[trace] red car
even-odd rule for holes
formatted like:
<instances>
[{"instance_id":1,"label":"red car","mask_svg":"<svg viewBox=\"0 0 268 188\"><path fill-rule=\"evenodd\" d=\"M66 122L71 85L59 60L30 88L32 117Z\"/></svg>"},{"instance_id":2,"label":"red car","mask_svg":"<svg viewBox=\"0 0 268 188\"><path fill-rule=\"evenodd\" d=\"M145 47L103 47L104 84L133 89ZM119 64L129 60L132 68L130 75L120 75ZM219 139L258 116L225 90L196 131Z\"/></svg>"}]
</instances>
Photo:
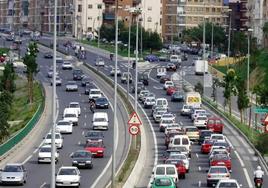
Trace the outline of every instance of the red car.
<instances>
[{"instance_id":1,"label":"red car","mask_svg":"<svg viewBox=\"0 0 268 188\"><path fill-rule=\"evenodd\" d=\"M232 166L231 162L231 158L227 155L223 154L218 154L214 155L210 161L210 166L226 166L226 168L230 171Z\"/></svg>"},{"instance_id":2,"label":"red car","mask_svg":"<svg viewBox=\"0 0 268 188\"><path fill-rule=\"evenodd\" d=\"M5 60L5 56L0 56L0 61L2 64Z\"/></svg>"},{"instance_id":3,"label":"red car","mask_svg":"<svg viewBox=\"0 0 268 188\"><path fill-rule=\"evenodd\" d=\"M177 91L178 89L175 87L168 87L166 91L166 94L171 96L171 95Z\"/></svg>"},{"instance_id":4,"label":"red car","mask_svg":"<svg viewBox=\"0 0 268 188\"><path fill-rule=\"evenodd\" d=\"M177 68L175 64L173 63L168 63L166 69L168 71L176 71Z\"/></svg>"},{"instance_id":5,"label":"red car","mask_svg":"<svg viewBox=\"0 0 268 188\"><path fill-rule=\"evenodd\" d=\"M93 141L87 142L86 147L85 145L85 150L91 152L93 157L99 157L103 158L104 156L105 147L102 141L100 141L96 140L98 141Z\"/></svg>"},{"instance_id":6,"label":"red car","mask_svg":"<svg viewBox=\"0 0 268 188\"><path fill-rule=\"evenodd\" d=\"M207 140L204 140L203 144L201 146L201 152L205 154L211 153L210 152L211 148L214 142L215 141L211 140L205 139Z\"/></svg>"},{"instance_id":7,"label":"red car","mask_svg":"<svg viewBox=\"0 0 268 188\"><path fill-rule=\"evenodd\" d=\"M177 171L179 178L185 179L186 172L186 168L184 162L182 160L176 159L169 159L165 161L165 164L174 164L176 166L177 170Z\"/></svg>"},{"instance_id":8,"label":"red car","mask_svg":"<svg viewBox=\"0 0 268 188\"><path fill-rule=\"evenodd\" d=\"M170 76L166 75L162 76L161 75L160 82L161 83L165 83L167 81L171 81Z\"/></svg>"},{"instance_id":9,"label":"red car","mask_svg":"<svg viewBox=\"0 0 268 188\"><path fill-rule=\"evenodd\" d=\"M208 117L207 124L207 129L208 129L214 132L215 133L222 133L223 131L224 124L223 123L221 119L217 117L210 117L209 119Z\"/></svg>"}]
</instances>

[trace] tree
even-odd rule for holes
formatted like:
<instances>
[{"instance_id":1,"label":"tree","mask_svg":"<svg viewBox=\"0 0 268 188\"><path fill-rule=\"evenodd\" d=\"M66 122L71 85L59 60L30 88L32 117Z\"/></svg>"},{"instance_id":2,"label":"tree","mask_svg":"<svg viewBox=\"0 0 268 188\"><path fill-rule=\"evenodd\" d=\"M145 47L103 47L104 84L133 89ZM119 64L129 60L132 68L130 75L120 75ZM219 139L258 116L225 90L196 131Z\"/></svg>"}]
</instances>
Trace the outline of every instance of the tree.
<instances>
[{"instance_id":1,"label":"tree","mask_svg":"<svg viewBox=\"0 0 268 188\"><path fill-rule=\"evenodd\" d=\"M249 107L249 97L248 97L246 89L244 80L240 79L242 78L238 76L236 80L236 90L240 92L237 92L237 104L240 114L240 118L242 124L243 122L245 113L245 109Z\"/></svg>"},{"instance_id":2,"label":"tree","mask_svg":"<svg viewBox=\"0 0 268 188\"><path fill-rule=\"evenodd\" d=\"M12 64L8 63L5 66L5 68L3 72L3 75L1 77L1 89L6 90L10 92L14 92L15 90L15 84L14 82L15 78L15 74L14 69Z\"/></svg>"},{"instance_id":3,"label":"tree","mask_svg":"<svg viewBox=\"0 0 268 188\"><path fill-rule=\"evenodd\" d=\"M237 77L234 69L230 69L226 72L228 73L224 76L224 90L223 94L226 101L226 104L228 104L229 110L229 115L232 115L232 104L231 99L232 95L236 95L237 93L237 91L235 87L235 84Z\"/></svg>"},{"instance_id":4,"label":"tree","mask_svg":"<svg viewBox=\"0 0 268 188\"><path fill-rule=\"evenodd\" d=\"M23 63L27 66L27 71L26 69L28 84L28 91L29 103L31 104L33 101L33 80L34 76L37 72L37 66L38 68L36 61L37 54L38 50L36 43L30 43L28 47L28 49L23 59Z\"/></svg>"},{"instance_id":5,"label":"tree","mask_svg":"<svg viewBox=\"0 0 268 188\"><path fill-rule=\"evenodd\" d=\"M267 44L268 32L268 22L266 22L263 27L264 41L264 47L268 46L267 45L266 42Z\"/></svg>"},{"instance_id":6,"label":"tree","mask_svg":"<svg viewBox=\"0 0 268 188\"><path fill-rule=\"evenodd\" d=\"M198 91L202 96L203 94L203 85L199 82L195 85L194 89L197 93Z\"/></svg>"},{"instance_id":7,"label":"tree","mask_svg":"<svg viewBox=\"0 0 268 188\"><path fill-rule=\"evenodd\" d=\"M268 139L268 134L266 133L262 133L259 137L259 139L257 141L256 148L263 154L267 153L268 151L268 143L267 145Z\"/></svg>"}]
</instances>

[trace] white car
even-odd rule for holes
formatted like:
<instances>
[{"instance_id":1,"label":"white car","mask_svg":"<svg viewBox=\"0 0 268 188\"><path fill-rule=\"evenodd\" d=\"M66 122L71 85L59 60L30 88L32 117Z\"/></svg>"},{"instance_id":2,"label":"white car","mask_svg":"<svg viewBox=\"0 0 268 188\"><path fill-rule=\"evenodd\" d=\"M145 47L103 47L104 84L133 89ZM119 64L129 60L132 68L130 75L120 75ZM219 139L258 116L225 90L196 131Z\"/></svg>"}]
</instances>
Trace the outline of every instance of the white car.
<instances>
[{"instance_id":1,"label":"white car","mask_svg":"<svg viewBox=\"0 0 268 188\"><path fill-rule=\"evenodd\" d=\"M164 132L166 127L174 123L174 119L172 118L161 118L160 125L159 123L159 128L160 132Z\"/></svg>"},{"instance_id":2,"label":"white car","mask_svg":"<svg viewBox=\"0 0 268 188\"><path fill-rule=\"evenodd\" d=\"M94 99L98 98L102 97L102 94L100 89L90 89L89 94L89 100L96 100Z\"/></svg>"},{"instance_id":3,"label":"white car","mask_svg":"<svg viewBox=\"0 0 268 188\"><path fill-rule=\"evenodd\" d=\"M226 137L222 134L211 134L209 139L214 140L217 142L226 142L227 141Z\"/></svg>"},{"instance_id":4,"label":"white car","mask_svg":"<svg viewBox=\"0 0 268 188\"><path fill-rule=\"evenodd\" d=\"M150 91L148 90L141 90L139 94L138 95L138 99L141 100L144 98L142 97L149 95Z\"/></svg>"},{"instance_id":5,"label":"white car","mask_svg":"<svg viewBox=\"0 0 268 188\"><path fill-rule=\"evenodd\" d=\"M176 116L174 114L170 113L164 113L163 115L162 113L161 120L166 119L172 119L175 123L175 120Z\"/></svg>"},{"instance_id":6,"label":"white car","mask_svg":"<svg viewBox=\"0 0 268 188\"><path fill-rule=\"evenodd\" d=\"M61 133L66 133L71 134L73 129L73 125L72 122L65 120L61 120L57 123L56 128L56 130Z\"/></svg>"},{"instance_id":7,"label":"white car","mask_svg":"<svg viewBox=\"0 0 268 188\"><path fill-rule=\"evenodd\" d=\"M189 115L189 114L191 110L191 106L184 104L181 110L180 109L180 113L183 117L183 115Z\"/></svg>"},{"instance_id":8,"label":"white car","mask_svg":"<svg viewBox=\"0 0 268 188\"><path fill-rule=\"evenodd\" d=\"M95 65L98 66L105 66L105 61L101 58L97 58L95 62Z\"/></svg>"},{"instance_id":9,"label":"white car","mask_svg":"<svg viewBox=\"0 0 268 188\"><path fill-rule=\"evenodd\" d=\"M69 108L71 108L77 110L79 116L81 113L81 108L79 102L70 102L69 104Z\"/></svg>"},{"instance_id":10,"label":"white car","mask_svg":"<svg viewBox=\"0 0 268 188\"><path fill-rule=\"evenodd\" d=\"M169 159L177 159L182 160L185 165L186 171L189 172L189 162L190 164L189 159L187 156L187 155L180 153L181 154L176 153L172 154L172 152L169 157Z\"/></svg>"},{"instance_id":11,"label":"white car","mask_svg":"<svg viewBox=\"0 0 268 188\"><path fill-rule=\"evenodd\" d=\"M153 112L153 117L155 122L158 123L161 121L162 114L166 113L167 111L167 109L163 108L162 109L156 110Z\"/></svg>"},{"instance_id":12,"label":"white car","mask_svg":"<svg viewBox=\"0 0 268 188\"><path fill-rule=\"evenodd\" d=\"M110 70L110 75L113 76L115 75L115 68L112 68L111 72ZM117 76L121 76L121 72L119 68L117 68Z\"/></svg>"},{"instance_id":13,"label":"white car","mask_svg":"<svg viewBox=\"0 0 268 188\"><path fill-rule=\"evenodd\" d=\"M63 118L66 122L67 121L71 122L74 126L78 126L78 122L79 120L78 118L79 114L78 116L78 111L75 109L70 108L66 108L64 109Z\"/></svg>"},{"instance_id":14,"label":"white car","mask_svg":"<svg viewBox=\"0 0 268 188\"><path fill-rule=\"evenodd\" d=\"M167 87L174 87L174 83L171 81L166 81L164 84L163 89L165 90L169 88Z\"/></svg>"},{"instance_id":15,"label":"white car","mask_svg":"<svg viewBox=\"0 0 268 188\"><path fill-rule=\"evenodd\" d=\"M197 116L201 114L207 114L206 110L200 109L194 109L193 114L192 112L191 117L192 121L194 121Z\"/></svg>"},{"instance_id":16,"label":"white car","mask_svg":"<svg viewBox=\"0 0 268 188\"><path fill-rule=\"evenodd\" d=\"M198 128L206 128L207 122L208 119L206 115L198 114L195 118L194 122L194 126Z\"/></svg>"},{"instance_id":17,"label":"white car","mask_svg":"<svg viewBox=\"0 0 268 188\"><path fill-rule=\"evenodd\" d=\"M178 131L182 132L182 128L178 123L175 123L167 125L167 127L165 129L165 135L166 135L170 132L174 131Z\"/></svg>"},{"instance_id":18,"label":"white car","mask_svg":"<svg viewBox=\"0 0 268 188\"><path fill-rule=\"evenodd\" d=\"M77 167L69 166L62 166L58 171L57 175L56 176L56 187L67 187L65 186L71 187L69 186L75 187L79 187L80 185L80 178L81 178L79 169Z\"/></svg>"},{"instance_id":19,"label":"white car","mask_svg":"<svg viewBox=\"0 0 268 188\"><path fill-rule=\"evenodd\" d=\"M241 188L242 186L242 185L238 183L236 179L221 179L223 180L219 180L215 188L230 188L228 187L233 188Z\"/></svg>"},{"instance_id":20,"label":"white car","mask_svg":"<svg viewBox=\"0 0 268 188\"><path fill-rule=\"evenodd\" d=\"M56 82L55 81L56 86L61 86L62 84L62 79L58 76L57 75L55 80ZM53 79L52 78L50 84L52 87L53 83Z\"/></svg>"},{"instance_id":21,"label":"white car","mask_svg":"<svg viewBox=\"0 0 268 188\"><path fill-rule=\"evenodd\" d=\"M51 145L46 145L42 146L39 150L38 155L38 163L51 163L51 152L52 150ZM59 154L57 150L55 153L55 161L56 163L58 162Z\"/></svg>"},{"instance_id":22,"label":"white car","mask_svg":"<svg viewBox=\"0 0 268 188\"><path fill-rule=\"evenodd\" d=\"M72 65L71 61L63 61L62 66L63 71L64 70L67 69L73 69L73 65Z\"/></svg>"},{"instance_id":23,"label":"white car","mask_svg":"<svg viewBox=\"0 0 268 188\"><path fill-rule=\"evenodd\" d=\"M218 182L219 181L223 179L230 179L230 173L226 167L224 166L211 166L209 170L208 169L207 178L207 186L209 187L217 184Z\"/></svg>"},{"instance_id":24,"label":"white car","mask_svg":"<svg viewBox=\"0 0 268 188\"><path fill-rule=\"evenodd\" d=\"M212 159L214 155L221 154L225 155L230 156L230 153L225 149L227 148L223 149L217 148L213 147L215 148L212 147L210 152L209 155L209 160Z\"/></svg>"},{"instance_id":25,"label":"white car","mask_svg":"<svg viewBox=\"0 0 268 188\"><path fill-rule=\"evenodd\" d=\"M62 148L63 146L63 138L61 134L59 133L55 133L55 142L56 148ZM45 136L47 137L44 137L44 144L47 145L47 144L51 145L52 139L52 135L53 134L49 133Z\"/></svg>"},{"instance_id":26,"label":"white car","mask_svg":"<svg viewBox=\"0 0 268 188\"><path fill-rule=\"evenodd\" d=\"M146 98L144 102L144 108L149 108L155 105L156 101L155 98L150 97L146 97Z\"/></svg>"}]
</instances>

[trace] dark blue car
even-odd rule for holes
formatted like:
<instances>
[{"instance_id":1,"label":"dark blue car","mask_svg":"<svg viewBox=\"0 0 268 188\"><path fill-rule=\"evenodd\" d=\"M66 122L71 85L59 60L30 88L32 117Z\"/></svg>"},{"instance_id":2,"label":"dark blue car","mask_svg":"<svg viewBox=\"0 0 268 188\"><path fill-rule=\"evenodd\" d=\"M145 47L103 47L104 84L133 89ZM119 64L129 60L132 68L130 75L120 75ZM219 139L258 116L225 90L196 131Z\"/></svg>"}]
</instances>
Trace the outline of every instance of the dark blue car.
<instances>
[{"instance_id":1,"label":"dark blue car","mask_svg":"<svg viewBox=\"0 0 268 188\"><path fill-rule=\"evenodd\" d=\"M144 59L145 61L154 62L158 62L159 60L159 58L155 55L148 55L147 56L146 55Z\"/></svg>"},{"instance_id":2,"label":"dark blue car","mask_svg":"<svg viewBox=\"0 0 268 188\"><path fill-rule=\"evenodd\" d=\"M109 104L108 100L104 97L99 97L101 98L97 98L95 101L95 104L96 108L104 108L108 109L109 108Z\"/></svg>"},{"instance_id":3,"label":"dark blue car","mask_svg":"<svg viewBox=\"0 0 268 188\"><path fill-rule=\"evenodd\" d=\"M171 97L171 101L175 102L179 101L177 102L181 101L184 101L185 95L184 97L184 92L178 91L177 91L173 93Z\"/></svg>"}]
</instances>

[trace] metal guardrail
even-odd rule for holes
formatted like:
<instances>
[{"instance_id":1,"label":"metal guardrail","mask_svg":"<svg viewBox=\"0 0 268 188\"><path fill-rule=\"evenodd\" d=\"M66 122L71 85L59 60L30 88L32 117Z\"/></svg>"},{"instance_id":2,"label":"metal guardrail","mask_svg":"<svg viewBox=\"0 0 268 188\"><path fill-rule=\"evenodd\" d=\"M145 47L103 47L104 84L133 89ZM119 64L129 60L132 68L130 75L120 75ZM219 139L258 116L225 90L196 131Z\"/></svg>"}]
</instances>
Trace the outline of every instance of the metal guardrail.
<instances>
[{"instance_id":1,"label":"metal guardrail","mask_svg":"<svg viewBox=\"0 0 268 188\"><path fill-rule=\"evenodd\" d=\"M4 155L20 142L24 138L28 135L29 132L33 129L40 118L44 110L45 103L44 102L45 93L42 85L41 83L42 91L42 103L40 104L39 105L37 110L33 116L25 126L25 127L18 131L15 135L10 138L4 143L0 145L0 159L2 159Z\"/></svg>"},{"instance_id":2,"label":"metal guardrail","mask_svg":"<svg viewBox=\"0 0 268 188\"><path fill-rule=\"evenodd\" d=\"M249 145L254 151L256 156L258 157L259 161L265 170L267 174L268 172L268 166L263 156L262 155L255 147L243 132L236 126L234 124L223 112L216 108L212 105L209 103L208 99L204 98L202 98L202 101L205 105L218 114L232 126L246 141Z\"/></svg>"}]
</instances>

